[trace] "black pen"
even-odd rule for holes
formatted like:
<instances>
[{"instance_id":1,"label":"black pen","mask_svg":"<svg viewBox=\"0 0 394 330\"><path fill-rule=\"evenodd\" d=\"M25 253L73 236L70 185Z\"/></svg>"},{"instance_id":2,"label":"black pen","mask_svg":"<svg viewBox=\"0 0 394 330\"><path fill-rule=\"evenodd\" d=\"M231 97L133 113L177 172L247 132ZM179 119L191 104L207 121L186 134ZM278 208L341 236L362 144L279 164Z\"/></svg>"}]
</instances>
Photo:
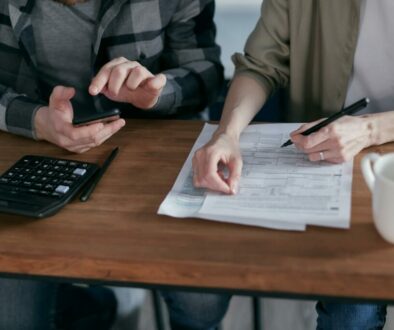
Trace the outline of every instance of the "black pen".
<instances>
[{"instance_id":1,"label":"black pen","mask_svg":"<svg viewBox=\"0 0 394 330\"><path fill-rule=\"evenodd\" d=\"M364 98L360 100L351 105L332 115L326 119L312 127L301 133L302 135L306 136L317 131L323 127L324 127L336 120L346 115L351 115L359 111L367 106L370 101L369 98ZM285 147L290 145L294 143L289 139L280 148Z\"/></svg>"},{"instance_id":2,"label":"black pen","mask_svg":"<svg viewBox=\"0 0 394 330\"><path fill-rule=\"evenodd\" d=\"M111 163L116 156L119 150L119 147L114 148L112 151L105 161L100 169L90 182L85 187L82 192L80 196L80 201L84 202L88 200L91 194Z\"/></svg>"}]
</instances>

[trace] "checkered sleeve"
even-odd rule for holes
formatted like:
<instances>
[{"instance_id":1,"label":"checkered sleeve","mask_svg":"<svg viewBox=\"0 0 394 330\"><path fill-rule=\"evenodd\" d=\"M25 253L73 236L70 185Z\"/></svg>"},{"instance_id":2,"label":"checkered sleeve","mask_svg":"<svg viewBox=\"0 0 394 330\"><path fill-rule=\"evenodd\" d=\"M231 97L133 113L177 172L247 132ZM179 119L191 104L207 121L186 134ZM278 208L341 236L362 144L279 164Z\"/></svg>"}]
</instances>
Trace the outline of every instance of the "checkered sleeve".
<instances>
[{"instance_id":1,"label":"checkered sleeve","mask_svg":"<svg viewBox=\"0 0 394 330\"><path fill-rule=\"evenodd\" d=\"M1 130L31 138L36 138L34 127L34 117L36 112L43 104L34 101L23 95L17 94L13 90L2 85L0 85L0 128Z\"/></svg>"},{"instance_id":2,"label":"checkered sleeve","mask_svg":"<svg viewBox=\"0 0 394 330\"><path fill-rule=\"evenodd\" d=\"M179 114L202 111L206 106L215 100L223 82L223 68L220 62L220 48L215 42L216 28L213 20L215 5L213 0L181 0L177 11L173 17L171 23L166 29L166 45L162 59L165 69L163 73L167 76L168 81L158 102L153 110L164 114Z\"/></svg>"}]
</instances>

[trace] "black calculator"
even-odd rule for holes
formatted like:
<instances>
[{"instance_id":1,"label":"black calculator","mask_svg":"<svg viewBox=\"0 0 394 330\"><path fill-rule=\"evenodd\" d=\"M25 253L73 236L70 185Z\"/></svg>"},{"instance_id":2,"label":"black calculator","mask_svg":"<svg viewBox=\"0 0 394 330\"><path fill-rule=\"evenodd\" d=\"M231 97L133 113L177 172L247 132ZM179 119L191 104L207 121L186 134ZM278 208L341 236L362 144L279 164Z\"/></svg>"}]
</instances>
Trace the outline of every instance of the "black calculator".
<instances>
[{"instance_id":1,"label":"black calculator","mask_svg":"<svg viewBox=\"0 0 394 330\"><path fill-rule=\"evenodd\" d=\"M0 212L4 212L38 218L46 217L54 214L74 197L78 192L95 174L99 168L97 164L57 158L28 155L18 161L0 177Z\"/></svg>"}]
</instances>

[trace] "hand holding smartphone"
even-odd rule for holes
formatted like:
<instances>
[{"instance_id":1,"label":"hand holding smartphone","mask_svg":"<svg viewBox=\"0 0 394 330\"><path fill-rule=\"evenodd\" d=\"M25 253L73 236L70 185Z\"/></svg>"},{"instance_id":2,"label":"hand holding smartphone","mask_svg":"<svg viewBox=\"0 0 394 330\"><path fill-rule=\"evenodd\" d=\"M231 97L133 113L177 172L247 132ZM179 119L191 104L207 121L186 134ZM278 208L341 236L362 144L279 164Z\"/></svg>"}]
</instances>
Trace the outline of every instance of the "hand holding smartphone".
<instances>
[{"instance_id":1,"label":"hand holding smartphone","mask_svg":"<svg viewBox=\"0 0 394 330\"><path fill-rule=\"evenodd\" d=\"M95 123L95 122L108 121L112 121L118 119L121 113L119 109L115 108L101 112L97 112L99 111L89 109L89 110L74 112L73 123L74 126L78 126Z\"/></svg>"}]
</instances>

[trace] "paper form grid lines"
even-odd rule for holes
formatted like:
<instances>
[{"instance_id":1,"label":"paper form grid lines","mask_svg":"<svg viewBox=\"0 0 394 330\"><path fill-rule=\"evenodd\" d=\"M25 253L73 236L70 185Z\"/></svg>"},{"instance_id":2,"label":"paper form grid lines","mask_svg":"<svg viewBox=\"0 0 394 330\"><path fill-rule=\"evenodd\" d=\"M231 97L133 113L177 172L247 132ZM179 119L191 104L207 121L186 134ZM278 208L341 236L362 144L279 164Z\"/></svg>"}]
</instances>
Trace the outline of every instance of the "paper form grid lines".
<instances>
[{"instance_id":1,"label":"paper form grid lines","mask_svg":"<svg viewBox=\"0 0 394 330\"><path fill-rule=\"evenodd\" d=\"M303 230L307 224L311 224L344 228L348 228L350 224L350 202L351 196L352 162L339 165L331 165L327 163L311 163L304 154L296 150L294 146L284 149L279 146L288 139L288 134L299 126L298 124L265 124L249 126L242 135L240 142L244 163L239 193L233 197L210 192L204 194L204 190L196 189L192 186L191 159L196 149L203 145L209 139L216 127L212 125L206 125L197 140L173 188L159 209L159 213L179 217L194 217L280 229Z\"/></svg>"}]
</instances>

